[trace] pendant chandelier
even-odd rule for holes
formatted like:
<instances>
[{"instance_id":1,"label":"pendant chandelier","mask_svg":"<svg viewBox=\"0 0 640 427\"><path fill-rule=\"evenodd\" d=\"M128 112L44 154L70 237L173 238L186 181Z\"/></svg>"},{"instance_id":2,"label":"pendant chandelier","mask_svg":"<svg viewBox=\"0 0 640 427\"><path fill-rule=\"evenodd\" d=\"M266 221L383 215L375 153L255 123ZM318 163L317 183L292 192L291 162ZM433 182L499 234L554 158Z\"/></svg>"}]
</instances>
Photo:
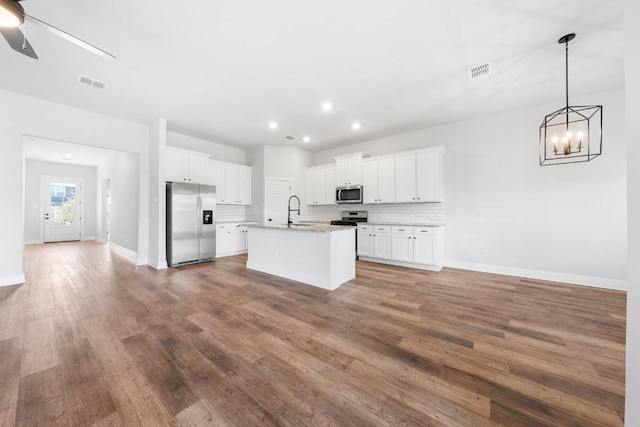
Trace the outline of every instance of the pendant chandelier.
<instances>
[{"instance_id":1,"label":"pendant chandelier","mask_svg":"<svg viewBox=\"0 0 640 427\"><path fill-rule=\"evenodd\" d=\"M571 163L587 162L602 154L602 105L578 106L570 106L568 91L568 42L575 38L575 34L571 33L559 38L558 43L565 44L565 85L566 107L546 115L539 131L540 166Z\"/></svg>"}]
</instances>

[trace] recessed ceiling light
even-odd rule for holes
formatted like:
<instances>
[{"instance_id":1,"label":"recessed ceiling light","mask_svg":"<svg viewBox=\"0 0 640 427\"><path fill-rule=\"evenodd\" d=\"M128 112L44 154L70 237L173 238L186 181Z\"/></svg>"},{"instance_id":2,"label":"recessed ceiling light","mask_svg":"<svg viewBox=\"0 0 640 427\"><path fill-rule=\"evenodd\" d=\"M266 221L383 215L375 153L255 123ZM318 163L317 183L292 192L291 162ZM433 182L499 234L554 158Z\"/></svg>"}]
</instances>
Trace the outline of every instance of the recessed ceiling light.
<instances>
[{"instance_id":1,"label":"recessed ceiling light","mask_svg":"<svg viewBox=\"0 0 640 427\"><path fill-rule=\"evenodd\" d=\"M333 105L332 103L327 101L322 104L322 110L326 112L328 112L332 110L333 109Z\"/></svg>"},{"instance_id":2,"label":"recessed ceiling light","mask_svg":"<svg viewBox=\"0 0 640 427\"><path fill-rule=\"evenodd\" d=\"M361 123L359 122L354 122L351 127L352 127L353 130L359 130L361 127Z\"/></svg>"},{"instance_id":3,"label":"recessed ceiling light","mask_svg":"<svg viewBox=\"0 0 640 427\"><path fill-rule=\"evenodd\" d=\"M271 123L270 121L268 125L270 129L274 130L278 128L278 123L273 121Z\"/></svg>"},{"instance_id":4,"label":"recessed ceiling light","mask_svg":"<svg viewBox=\"0 0 640 427\"><path fill-rule=\"evenodd\" d=\"M304 136L303 138L303 142L305 143L309 143L311 140L309 136Z\"/></svg>"},{"instance_id":5,"label":"recessed ceiling light","mask_svg":"<svg viewBox=\"0 0 640 427\"><path fill-rule=\"evenodd\" d=\"M63 160L73 160L72 153L65 153L63 157Z\"/></svg>"}]
</instances>

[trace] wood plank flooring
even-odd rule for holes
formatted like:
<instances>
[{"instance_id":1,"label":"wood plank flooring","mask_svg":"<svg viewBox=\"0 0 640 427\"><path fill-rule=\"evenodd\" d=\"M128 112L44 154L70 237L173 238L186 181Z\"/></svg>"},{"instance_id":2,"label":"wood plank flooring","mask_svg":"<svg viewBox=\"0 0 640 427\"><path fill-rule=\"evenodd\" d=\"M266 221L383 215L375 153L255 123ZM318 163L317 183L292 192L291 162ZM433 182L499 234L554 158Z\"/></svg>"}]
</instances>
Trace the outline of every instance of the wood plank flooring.
<instances>
[{"instance_id":1,"label":"wood plank flooring","mask_svg":"<svg viewBox=\"0 0 640 427\"><path fill-rule=\"evenodd\" d=\"M626 293L451 269L435 273L358 261L356 279L331 292L245 269L246 256L223 258L210 263L161 271L135 266L131 261L92 241L28 246L25 250L26 285L0 288L0 425L94 426L203 426L622 426L624 410Z\"/></svg>"}]
</instances>

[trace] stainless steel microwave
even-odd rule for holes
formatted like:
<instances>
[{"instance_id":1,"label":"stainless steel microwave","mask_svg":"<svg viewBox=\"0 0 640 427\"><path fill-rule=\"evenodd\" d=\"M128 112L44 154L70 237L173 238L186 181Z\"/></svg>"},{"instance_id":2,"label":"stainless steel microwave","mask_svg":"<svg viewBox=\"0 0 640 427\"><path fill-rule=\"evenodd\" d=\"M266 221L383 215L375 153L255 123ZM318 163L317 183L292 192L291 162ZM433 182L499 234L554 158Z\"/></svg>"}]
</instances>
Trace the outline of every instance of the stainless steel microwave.
<instances>
[{"instance_id":1,"label":"stainless steel microwave","mask_svg":"<svg viewBox=\"0 0 640 427\"><path fill-rule=\"evenodd\" d=\"M336 203L341 204L347 204L349 203L354 204L359 203L363 203L363 185L352 185L350 186L341 186L336 188L335 199Z\"/></svg>"}]
</instances>

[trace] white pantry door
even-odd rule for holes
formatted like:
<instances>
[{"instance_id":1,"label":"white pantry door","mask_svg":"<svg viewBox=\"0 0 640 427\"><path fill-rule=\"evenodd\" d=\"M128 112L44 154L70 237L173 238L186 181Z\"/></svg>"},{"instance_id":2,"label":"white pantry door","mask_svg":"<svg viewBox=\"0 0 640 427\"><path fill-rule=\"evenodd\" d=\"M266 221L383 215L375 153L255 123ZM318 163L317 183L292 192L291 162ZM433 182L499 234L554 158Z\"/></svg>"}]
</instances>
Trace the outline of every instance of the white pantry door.
<instances>
[{"instance_id":1,"label":"white pantry door","mask_svg":"<svg viewBox=\"0 0 640 427\"><path fill-rule=\"evenodd\" d=\"M292 182L292 178L267 178L265 184L265 222L271 222L277 224L286 224L288 212L288 202L291 195ZM297 201L294 201L296 208L297 206Z\"/></svg>"},{"instance_id":2,"label":"white pantry door","mask_svg":"<svg viewBox=\"0 0 640 427\"><path fill-rule=\"evenodd\" d=\"M42 184L42 191L44 214L44 242L55 242L80 240L81 234L82 179L76 178L43 177Z\"/></svg>"}]
</instances>

